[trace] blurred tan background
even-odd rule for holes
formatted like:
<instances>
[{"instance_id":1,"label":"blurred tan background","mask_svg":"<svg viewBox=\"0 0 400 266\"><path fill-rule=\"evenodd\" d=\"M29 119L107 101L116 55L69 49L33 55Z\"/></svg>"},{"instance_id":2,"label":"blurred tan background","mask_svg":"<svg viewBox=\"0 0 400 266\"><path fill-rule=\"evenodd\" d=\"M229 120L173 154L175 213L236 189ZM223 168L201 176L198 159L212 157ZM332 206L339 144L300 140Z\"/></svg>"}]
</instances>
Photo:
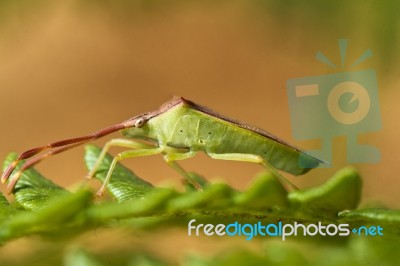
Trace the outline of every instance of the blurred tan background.
<instances>
[{"instance_id":1,"label":"blurred tan background","mask_svg":"<svg viewBox=\"0 0 400 266\"><path fill-rule=\"evenodd\" d=\"M373 68L377 71L383 130L362 135L360 140L380 148L381 163L354 165L361 171L365 185L363 202L379 201L390 207L399 207L400 169L399 157L400 127L398 122L400 93L399 67L399 22L395 10L400 5L393 1L354 1L350 4L344 1L310 1L306 5L290 1L172 1L167 4L163 1L75 1L55 3L44 1L22 1L18 3L2 3L0 7L0 119L1 123L0 154L3 159L11 151L19 152L57 140L91 133L103 127L117 123L137 114L155 109L173 95L180 95L227 115L262 128L300 147L311 148L319 143L311 141L303 142L294 140L291 131L286 85L286 79L339 72L315 60L316 51L321 50L335 63L340 60L337 38L349 39L347 58L352 62L369 47L375 55L360 65L358 69ZM236 162L214 161L203 155L181 163L187 170L196 171L211 179L222 179L237 188L244 188L254 174L261 170L260 166ZM86 171L83 162L84 151L81 147L47 160L37 167L44 175L63 186L70 186L84 178ZM166 183L179 184L179 176L163 162L161 155L124 161L138 175L155 184ZM346 165L345 151L346 137L338 137L335 141L333 168L315 170L300 178L288 177L301 188L321 184L337 170ZM114 134L108 138L95 142L101 146L107 139L120 135Z\"/></svg>"}]
</instances>

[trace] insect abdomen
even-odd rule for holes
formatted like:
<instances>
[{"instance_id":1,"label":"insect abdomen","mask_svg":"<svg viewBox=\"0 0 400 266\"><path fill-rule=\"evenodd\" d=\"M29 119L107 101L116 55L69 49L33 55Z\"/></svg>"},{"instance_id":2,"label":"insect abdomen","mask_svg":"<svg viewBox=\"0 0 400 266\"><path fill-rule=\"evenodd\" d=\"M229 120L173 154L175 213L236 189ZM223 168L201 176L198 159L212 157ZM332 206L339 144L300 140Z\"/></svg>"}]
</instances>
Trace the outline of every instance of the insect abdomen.
<instances>
[{"instance_id":1,"label":"insect abdomen","mask_svg":"<svg viewBox=\"0 0 400 266\"><path fill-rule=\"evenodd\" d=\"M259 155L275 168L295 175L306 173L310 169L300 167L299 162L300 158L306 159L307 165L311 168L315 168L318 164L318 160L311 157L307 156L300 151L292 147L283 144L275 140L248 129L240 127L232 123L186 107L187 106L179 106L169 111L169 115L168 125L164 125L164 129L169 128L164 132L167 139L167 144L174 147L185 148L196 151L204 151L207 153L215 153L219 154L236 153ZM158 119L162 120L160 115Z\"/></svg>"},{"instance_id":2,"label":"insect abdomen","mask_svg":"<svg viewBox=\"0 0 400 266\"><path fill-rule=\"evenodd\" d=\"M275 168L295 175L300 175L308 172L311 168L315 168L318 164L317 160L301 152L290 147L288 147L276 141L246 129L235 127L225 126L224 134L214 141L214 152L219 154L230 153L238 153L259 155L264 158L266 162L267 162ZM299 161L301 157L302 160L307 160L304 165L300 165ZM300 167L302 166L308 166L308 168Z\"/></svg>"}]
</instances>

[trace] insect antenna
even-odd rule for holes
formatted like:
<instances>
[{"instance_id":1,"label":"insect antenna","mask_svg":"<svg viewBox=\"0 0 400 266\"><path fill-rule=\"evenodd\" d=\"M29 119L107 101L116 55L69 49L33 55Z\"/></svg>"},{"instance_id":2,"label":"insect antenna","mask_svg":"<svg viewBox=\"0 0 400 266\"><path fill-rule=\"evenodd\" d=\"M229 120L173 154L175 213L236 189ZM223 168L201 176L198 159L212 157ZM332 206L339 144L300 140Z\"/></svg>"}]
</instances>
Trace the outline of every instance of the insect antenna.
<instances>
[{"instance_id":1,"label":"insect antenna","mask_svg":"<svg viewBox=\"0 0 400 266\"><path fill-rule=\"evenodd\" d=\"M123 129L134 126L135 120L131 119L124 122L111 126L105 128L95 132L92 134L84 136L57 141L46 145L37 147L23 152L9 165L3 173L1 178L1 182L4 183L7 181L15 169L19 161L23 160L28 159L21 167L17 173L13 176L8 185L7 189L9 193L12 191L15 185L23 171L35 165L46 158L51 156L68 150L88 142L93 141L102 137ZM42 152L47 150L51 150L44 153Z\"/></svg>"}]
</instances>

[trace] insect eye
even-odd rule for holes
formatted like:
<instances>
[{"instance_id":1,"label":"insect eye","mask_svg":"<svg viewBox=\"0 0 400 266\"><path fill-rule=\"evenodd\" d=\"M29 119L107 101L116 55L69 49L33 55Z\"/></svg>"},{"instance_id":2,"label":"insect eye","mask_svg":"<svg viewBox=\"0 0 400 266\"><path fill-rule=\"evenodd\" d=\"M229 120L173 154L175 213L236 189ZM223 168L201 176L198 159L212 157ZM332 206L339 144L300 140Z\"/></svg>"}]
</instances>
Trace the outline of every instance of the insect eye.
<instances>
[{"instance_id":1,"label":"insect eye","mask_svg":"<svg viewBox=\"0 0 400 266\"><path fill-rule=\"evenodd\" d=\"M144 125L145 121L145 119L143 118L138 118L135 122L134 126L138 128L142 127Z\"/></svg>"}]
</instances>

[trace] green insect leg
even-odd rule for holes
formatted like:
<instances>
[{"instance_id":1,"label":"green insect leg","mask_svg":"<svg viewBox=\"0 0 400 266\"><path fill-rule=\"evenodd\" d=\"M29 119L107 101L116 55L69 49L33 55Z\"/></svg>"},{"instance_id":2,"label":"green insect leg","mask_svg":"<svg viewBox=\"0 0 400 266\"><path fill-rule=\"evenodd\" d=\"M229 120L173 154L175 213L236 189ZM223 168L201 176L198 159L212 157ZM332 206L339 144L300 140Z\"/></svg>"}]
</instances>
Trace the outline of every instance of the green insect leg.
<instances>
[{"instance_id":1,"label":"green insect leg","mask_svg":"<svg viewBox=\"0 0 400 266\"><path fill-rule=\"evenodd\" d=\"M164 159L170 167L171 167L175 170L197 189L201 191L202 187L196 180L191 177L189 173L185 170L177 163L174 161L181 160L182 160L190 158L196 155L196 152L192 151L188 151L190 152L178 153L169 153L165 154Z\"/></svg>"},{"instance_id":2,"label":"green insect leg","mask_svg":"<svg viewBox=\"0 0 400 266\"><path fill-rule=\"evenodd\" d=\"M107 142L104 146L101 152L94 165L87 175L86 177L87 179L91 179L95 174L99 166L107 153L111 147L120 147L136 149L151 149L156 147L149 144L133 140L125 139L117 138L119 139L113 139Z\"/></svg>"},{"instance_id":3,"label":"green insect leg","mask_svg":"<svg viewBox=\"0 0 400 266\"><path fill-rule=\"evenodd\" d=\"M221 160L227 160L238 161L255 163L260 164L264 166L274 173L277 178L282 182L280 183L284 183L288 185L294 190L298 190L298 188L288 180L279 173L276 169L260 156L258 155L251 154L233 153L221 154L211 153L207 153L207 155L214 159Z\"/></svg>"},{"instance_id":4,"label":"green insect leg","mask_svg":"<svg viewBox=\"0 0 400 266\"><path fill-rule=\"evenodd\" d=\"M156 148L144 149L128 150L120 153L116 156L114 158L111 164L106 177L101 187L97 193L97 196L102 196L103 193L109 181L117 163L121 160L129 158L130 158L153 155L157 154L162 153L164 148L162 147L158 147Z\"/></svg>"}]
</instances>

